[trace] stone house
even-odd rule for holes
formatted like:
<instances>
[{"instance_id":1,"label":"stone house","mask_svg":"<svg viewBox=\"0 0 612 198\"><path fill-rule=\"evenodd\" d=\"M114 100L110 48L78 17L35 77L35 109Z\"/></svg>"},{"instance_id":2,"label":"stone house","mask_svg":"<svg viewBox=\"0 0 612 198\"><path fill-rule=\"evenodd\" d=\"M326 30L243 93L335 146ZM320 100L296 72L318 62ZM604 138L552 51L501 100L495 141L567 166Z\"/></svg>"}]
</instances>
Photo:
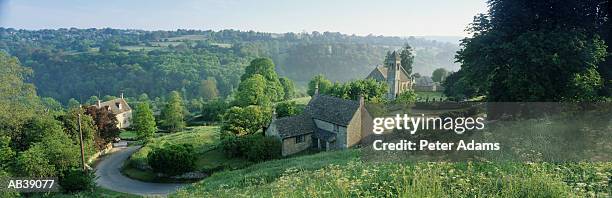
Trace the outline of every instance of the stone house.
<instances>
[{"instance_id":1,"label":"stone house","mask_svg":"<svg viewBox=\"0 0 612 198\"><path fill-rule=\"evenodd\" d=\"M413 88L415 91L434 92L439 92L444 91L444 87L438 82L433 82L433 80L428 76L424 76L415 80L415 85L414 83Z\"/></svg>"},{"instance_id":2,"label":"stone house","mask_svg":"<svg viewBox=\"0 0 612 198\"><path fill-rule=\"evenodd\" d=\"M348 100L330 96L319 95L317 91L302 114L277 119L274 118L265 132L266 136L275 136L282 140L282 155L287 156L311 148L322 150L345 149L358 145L362 139L368 136L372 130L372 119L365 106L363 98L358 101Z\"/></svg>"},{"instance_id":3,"label":"stone house","mask_svg":"<svg viewBox=\"0 0 612 198\"><path fill-rule=\"evenodd\" d=\"M122 93L121 96L122 97L111 100L103 102L102 103L99 99L95 106L99 109L102 108L106 108L114 114L116 115L117 121L117 127L121 129L123 129L127 128L131 125L132 119L132 110L125 99L124 98Z\"/></svg>"},{"instance_id":4,"label":"stone house","mask_svg":"<svg viewBox=\"0 0 612 198\"><path fill-rule=\"evenodd\" d=\"M388 62L384 65L377 66L366 78L371 78L377 81L381 82L385 82L389 85L389 90L387 94L387 98L391 100L395 99L398 95L407 90L412 89L413 84L413 80L410 75L401 65L401 59L398 53L394 51L391 55L391 60L393 61Z\"/></svg>"}]
</instances>

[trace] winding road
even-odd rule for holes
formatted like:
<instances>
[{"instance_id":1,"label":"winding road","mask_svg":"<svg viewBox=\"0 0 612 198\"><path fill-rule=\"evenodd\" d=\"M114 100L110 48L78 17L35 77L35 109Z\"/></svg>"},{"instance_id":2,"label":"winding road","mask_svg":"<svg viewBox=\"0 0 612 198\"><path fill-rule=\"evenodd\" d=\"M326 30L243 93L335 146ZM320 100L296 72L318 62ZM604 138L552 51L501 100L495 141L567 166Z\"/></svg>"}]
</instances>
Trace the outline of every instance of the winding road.
<instances>
[{"instance_id":1,"label":"winding road","mask_svg":"<svg viewBox=\"0 0 612 198\"><path fill-rule=\"evenodd\" d=\"M149 183L135 180L123 175L120 171L125 160L140 148L140 146L135 146L131 147L126 147L107 156L96 166L96 174L97 178L96 183L101 187L115 191L145 196L165 196L170 193L185 185L186 184L162 183Z\"/></svg>"}]
</instances>

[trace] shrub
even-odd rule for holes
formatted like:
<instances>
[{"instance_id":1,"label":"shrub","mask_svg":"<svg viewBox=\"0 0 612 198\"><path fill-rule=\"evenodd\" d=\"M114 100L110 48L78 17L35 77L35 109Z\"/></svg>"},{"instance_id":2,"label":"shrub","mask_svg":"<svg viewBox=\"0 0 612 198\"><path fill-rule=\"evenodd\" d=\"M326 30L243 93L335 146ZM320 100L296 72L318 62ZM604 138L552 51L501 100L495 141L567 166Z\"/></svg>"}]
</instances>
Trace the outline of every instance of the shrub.
<instances>
[{"instance_id":1,"label":"shrub","mask_svg":"<svg viewBox=\"0 0 612 198\"><path fill-rule=\"evenodd\" d=\"M148 164L152 167L154 171L158 173L162 173L168 175L176 175L195 170L195 164L196 158L193 146L188 144L178 144L176 145L172 145L164 146L160 148L155 148L148 154L147 159Z\"/></svg>"},{"instance_id":2,"label":"shrub","mask_svg":"<svg viewBox=\"0 0 612 198\"><path fill-rule=\"evenodd\" d=\"M281 143L277 138L273 137L267 137L256 135L249 136L245 136L241 137L234 136L230 136L224 139L222 143L222 147L227 157L236 157L245 158L250 161L257 162L278 158L281 156Z\"/></svg>"},{"instance_id":3,"label":"shrub","mask_svg":"<svg viewBox=\"0 0 612 198\"><path fill-rule=\"evenodd\" d=\"M94 189L96 185L95 180L95 175L93 171L85 172L78 168L74 168L64 172L63 176L59 178L59 185L67 192L72 192L83 191L87 190L90 191Z\"/></svg>"},{"instance_id":4,"label":"shrub","mask_svg":"<svg viewBox=\"0 0 612 198\"><path fill-rule=\"evenodd\" d=\"M277 158L281 157L281 142L275 137L254 136L248 138L248 149L246 149L245 157L250 161L259 162Z\"/></svg>"}]
</instances>

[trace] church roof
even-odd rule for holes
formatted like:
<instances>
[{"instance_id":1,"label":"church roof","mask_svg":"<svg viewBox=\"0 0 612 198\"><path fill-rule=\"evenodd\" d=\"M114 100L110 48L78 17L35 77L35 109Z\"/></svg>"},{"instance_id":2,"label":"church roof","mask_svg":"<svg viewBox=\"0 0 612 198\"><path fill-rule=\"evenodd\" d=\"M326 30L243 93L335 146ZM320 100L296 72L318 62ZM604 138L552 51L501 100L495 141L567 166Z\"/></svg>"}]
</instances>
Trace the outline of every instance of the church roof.
<instances>
[{"instance_id":1,"label":"church roof","mask_svg":"<svg viewBox=\"0 0 612 198\"><path fill-rule=\"evenodd\" d=\"M388 67L381 65L379 65L369 74L367 78L372 78L379 81L386 81L387 79ZM408 74L403 67L400 67L400 81L410 81L410 78Z\"/></svg>"}]
</instances>

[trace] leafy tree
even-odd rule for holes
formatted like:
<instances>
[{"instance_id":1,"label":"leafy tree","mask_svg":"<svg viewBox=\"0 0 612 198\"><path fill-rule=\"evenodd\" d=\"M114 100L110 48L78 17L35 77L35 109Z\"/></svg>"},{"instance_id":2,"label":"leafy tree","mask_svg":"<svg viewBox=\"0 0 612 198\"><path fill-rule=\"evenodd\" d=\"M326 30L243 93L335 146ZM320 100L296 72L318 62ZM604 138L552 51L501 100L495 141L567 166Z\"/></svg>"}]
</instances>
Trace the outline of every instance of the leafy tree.
<instances>
[{"instance_id":1,"label":"leafy tree","mask_svg":"<svg viewBox=\"0 0 612 198\"><path fill-rule=\"evenodd\" d=\"M94 96L96 95L92 96L85 102L85 105L96 105L98 101L99 101L101 100L97 97L99 96Z\"/></svg>"},{"instance_id":2,"label":"leafy tree","mask_svg":"<svg viewBox=\"0 0 612 198\"><path fill-rule=\"evenodd\" d=\"M410 104L416 102L417 98L417 97L416 93L412 90L407 90L398 95L398 96L395 100L396 103Z\"/></svg>"},{"instance_id":3,"label":"leafy tree","mask_svg":"<svg viewBox=\"0 0 612 198\"><path fill-rule=\"evenodd\" d=\"M443 68L439 68L435 70L434 70L431 77L432 81L437 82L441 82L449 75L449 71Z\"/></svg>"},{"instance_id":4,"label":"leafy tree","mask_svg":"<svg viewBox=\"0 0 612 198\"><path fill-rule=\"evenodd\" d=\"M42 115L44 116L33 117L25 123L22 134L14 139L13 142L17 151L22 151L26 150L37 142L41 142L45 136L56 136L63 134L63 128L60 122L47 115Z\"/></svg>"},{"instance_id":5,"label":"leafy tree","mask_svg":"<svg viewBox=\"0 0 612 198\"><path fill-rule=\"evenodd\" d=\"M41 102L44 107L46 111L50 111L57 112L63 111L63 107L60 102L50 97L43 97L42 99L41 97Z\"/></svg>"},{"instance_id":6,"label":"leafy tree","mask_svg":"<svg viewBox=\"0 0 612 198\"><path fill-rule=\"evenodd\" d=\"M222 122L221 129L223 132L227 132L234 135L241 136L250 134L254 134L264 127L270 122L271 118L271 113L269 109L258 106L252 105L243 108L241 107L232 107L226 111L222 118Z\"/></svg>"},{"instance_id":7,"label":"leafy tree","mask_svg":"<svg viewBox=\"0 0 612 198\"><path fill-rule=\"evenodd\" d=\"M297 102L291 101L287 101L289 102L282 102L277 104L276 107L276 113L279 118L284 117L296 115L297 115L303 112L304 106L301 106L296 103Z\"/></svg>"},{"instance_id":8,"label":"leafy tree","mask_svg":"<svg viewBox=\"0 0 612 198\"><path fill-rule=\"evenodd\" d=\"M73 98L70 98L68 102L67 108L69 109L76 108L80 108L80 104L81 105L79 101Z\"/></svg>"},{"instance_id":9,"label":"leafy tree","mask_svg":"<svg viewBox=\"0 0 612 198\"><path fill-rule=\"evenodd\" d=\"M236 104L240 106L257 105L269 106L272 100L266 92L266 82L263 76L259 74L256 74L246 79L241 82L235 97Z\"/></svg>"},{"instance_id":10,"label":"leafy tree","mask_svg":"<svg viewBox=\"0 0 612 198\"><path fill-rule=\"evenodd\" d=\"M294 97L295 95L295 86L293 81L286 77L280 77L279 80L284 91L284 100L288 100Z\"/></svg>"},{"instance_id":11,"label":"leafy tree","mask_svg":"<svg viewBox=\"0 0 612 198\"><path fill-rule=\"evenodd\" d=\"M205 80L202 80L200 87L200 93L201 95L206 101L216 99L218 96L219 98L219 92L217 88L217 83L215 79L210 77Z\"/></svg>"},{"instance_id":12,"label":"leafy tree","mask_svg":"<svg viewBox=\"0 0 612 198\"><path fill-rule=\"evenodd\" d=\"M13 163L15 159L16 153L11 147L11 141L10 137L4 136L0 136L0 171L7 170Z\"/></svg>"},{"instance_id":13,"label":"leafy tree","mask_svg":"<svg viewBox=\"0 0 612 198\"><path fill-rule=\"evenodd\" d=\"M70 110L64 115L59 116L58 119L61 123L62 122L65 133L69 136L73 144L80 144L80 137L78 121L78 115L81 114L81 130L83 135L84 145L86 155L90 155L95 153L96 149L95 142L95 136L97 132L97 128L94 120L91 116L86 114L84 109L79 108L75 108Z\"/></svg>"},{"instance_id":14,"label":"leafy tree","mask_svg":"<svg viewBox=\"0 0 612 198\"><path fill-rule=\"evenodd\" d=\"M222 116L224 112L228 109L229 105L228 103L222 100L217 99L204 103L202 109L202 114L203 120L211 122L215 122L220 121Z\"/></svg>"},{"instance_id":15,"label":"leafy tree","mask_svg":"<svg viewBox=\"0 0 612 198\"><path fill-rule=\"evenodd\" d=\"M378 82L373 79L362 79L360 80L353 81L342 84L340 83L336 83L330 88L329 94L340 98L355 100L358 100L360 96L363 96L366 101L382 101L388 91L387 83L382 82Z\"/></svg>"},{"instance_id":16,"label":"leafy tree","mask_svg":"<svg viewBox=\"0 0 612 198\"><path fill-rule=\"evenodd\" d=\"M275 102L284 99L284 90L281 84L277 74L275 70L275 66L272 60L268 58L257 58L252 61L245 69L245 73L241 77L241 83L245 81L250 78L254 77L256 75L261 75L265 81L265 87L264 85L266 95L271 99L269 100Z\"/></svg>"},{"instance_id":17,"label":"leafy tree","mask_svg":"<svg viewBox=\"0 0 612 198\"><path fill-rule=\"evenodd\" d=\"M165 107L162 112L162 127L172 132L180 131L185 128L186 125L184 119L184 113L185 109L182 99L180 95L177 91L172 91L170 95L169 99Z\"/></svg>"},{"instance_id":18,"label":"leafy tree","mask_svg":"<svg viewBox=\"0 0 612 198\"><path fill-rule=\"evenodd\" d=\"M145 93L142 93L144 94L139 95L138 100L140 102L147 102L151 103L150 102L149 96Z\"/></svg>"},{"instance_id":19,"label":"leafy tree","mask_svg":"<svg viewBox=\"0 0 612 198\"><path fill-rule=\"evenodd\" d=\"M412 52L413 50L411 46L407 44L405 44L405 45L401 50L399 56L400 54L401 61L401 65L405 71L409 74L413 73L412 72L412 68L414 61L414 56Z\"/></svg>"},{"instance_id":20,"label":"leafy tree","mask_svg":"<svg viewBox=\"0 0 612 198\"><path fill-rule=\"evenodd\" d=\"M133 114L133 126L138 135L138 139L147 139L153 137L153 136L157 129L155 119L151 110L148 102L142 102L137 105L135 110Z\"/></svg>"},{"instance_id":21,"label":"leafy tree","mask_svg":"<svg viewBox=\"0 0 612 198\"><path fill-rule=\"evenodd\" d=\"M92 117L97 128L97 132L94 137L95 143L98 150L101 150L105 148L106 144L112 142L113 139L119 136L120 131L117 126L117 122L116 115L111 112L105 108L99 108L99 109L95 106L89 106L84 113Z\"/></svg>"},{"instance_id":22,"label":"leafy tree","mask_svg":"<svg viewBox=\"0 0 612 198\"><path fill-rule=\"evenodd\" d=\"M17 158L16 165L17 172L22 176L31 177L44 177L57 176L55 168L45 156L45 148L40 145L34 145L26 151L20 152Z\"/></svg>"},{"instance_id":23,"label":"leafy tree","mask_svg":"<svg viewBox=\"0 0 612 198\"><path fill-rule=\"evenodd\" d=\"M68 134L64 133L58 133L53 135L49 134L45 135L41 142L36 143L35 146L41 146L44 150L45 158L48 159L50 164L54 166L54 169L58 175L59 174L73 167L79 167L80 161L80 149L78 144L74 144Z\"/></svg>"},{"instance_id":24,"label":"leafy tree","mask_svg":"<svg viewBox=\"0 0 612 198\"><path fill-rule=\"evenodd\" d=\"M476 16L469 30L474 34L472 38L464 39L462 43L463 48L458 52L457 59L462 65L461 70L461 78L465 80L477 90L486 95L488 101L533 101L537 102L552 101L588 101L597 100L594 93L601 88L602 80L597 67L606 58L606 47L599 34L602 22L606 20L606 14L600 12L606 9L601 6L607 6L593 1L535 1L521 0L517 1L503 0L493 0L488 2L490 8L488 13Z\"/></svg>"},{"instance_id":25,"label":"leafy tree","mask_svg":"<svg viewBox=\"0 0 612 198\"><path fill-rule=\"evenodd\" d=\"M308 83L308 89L307 93L311 96L313 96L315 91L315 89L317 86L318 84L319 93L322 94L326 94L330 90L332 86L332 82L325 78L325 76L321 74L320 74L316 76Z\"/></svg>"}]
</instances>

